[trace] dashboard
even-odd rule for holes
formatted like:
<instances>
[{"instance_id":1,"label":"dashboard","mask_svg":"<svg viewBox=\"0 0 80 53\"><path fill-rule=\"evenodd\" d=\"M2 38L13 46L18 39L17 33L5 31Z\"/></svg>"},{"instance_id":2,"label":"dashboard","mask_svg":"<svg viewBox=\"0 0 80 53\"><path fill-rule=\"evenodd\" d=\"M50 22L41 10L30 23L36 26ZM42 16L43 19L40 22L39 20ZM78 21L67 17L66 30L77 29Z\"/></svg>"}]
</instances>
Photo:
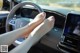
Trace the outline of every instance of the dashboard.
<instances>
[{"instance_id":1,"label":"dashboard","mask_svg":"<svg viewBox=\"0 0 80 53\"><path fill-rule=\"evenodd\" d=\"M58 50L57 45L59 43L61 35L63 31L64 25L66 18L66 16L62 14L55 11L45 10L44 8L44 10L46 14L46 18L48 18L50 16L54 16L56 21L55 22L54 28L41 39L39 43L40 43L47 46L48 47L52 48L56 50ZM39 13L36 9L28 8L20 8L22 9L17 9L19 10L15 12L18 12L16 13L19 17L19 14L22 18L23 17L34 19L35 16ZM19 41L23 41L21 40L19 39ZM16 40L16 42L17 42L17 41Z\"/></svg>"},{"instance_id":2,"label":"dashboard","mask_svg":"<svg viewBox=\"0 0 80 53\"><path fill-rule=\"evenodd\" d=\"M46 18L48 18L50 16L54 16L56 21L55 24L56 27L63 28L64 26L65 19L64 16L61 15L54 12L45 11L46 13ZM26 17L34 19L34 18L39 12L37 10L31 9L27 8L29 9L23 8L19 11L22 13L20 13L22 17Z\"/></svg>"}]
</instances>

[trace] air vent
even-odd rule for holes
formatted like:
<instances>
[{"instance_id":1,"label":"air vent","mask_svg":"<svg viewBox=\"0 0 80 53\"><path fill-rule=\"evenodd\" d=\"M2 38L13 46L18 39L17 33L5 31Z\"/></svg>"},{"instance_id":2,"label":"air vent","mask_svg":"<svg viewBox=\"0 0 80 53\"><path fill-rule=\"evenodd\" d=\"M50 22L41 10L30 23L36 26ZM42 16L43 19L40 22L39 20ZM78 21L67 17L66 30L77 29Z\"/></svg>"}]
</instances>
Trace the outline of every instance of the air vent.
<instances>
[{"instance_id":1,"label":"air vent","mask_svg":"<svg viewBox=\"0 0 80 53\"><path fill-rule=\"evenodd\" d=\"M69 45L69 44L64 43L60 42L58 45L59 49L64 52L69 53L79 53L80 51L74 47Z\"/></svg>"}]
</instances>

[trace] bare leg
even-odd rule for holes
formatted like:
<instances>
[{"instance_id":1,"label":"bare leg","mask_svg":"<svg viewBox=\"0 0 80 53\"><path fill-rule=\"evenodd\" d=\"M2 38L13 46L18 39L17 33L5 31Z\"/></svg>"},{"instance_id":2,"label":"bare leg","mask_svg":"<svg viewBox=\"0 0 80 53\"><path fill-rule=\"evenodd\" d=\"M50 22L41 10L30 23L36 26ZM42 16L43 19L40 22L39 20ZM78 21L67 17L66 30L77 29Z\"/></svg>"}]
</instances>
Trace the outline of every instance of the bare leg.
<instances>
[{"instance_id":1,"label":"bare leg","mask_svg":"<svg viewBox=\"0 0 80 53\"><path fill-rule=\"evenodd\" d=\"M10 45L11 44L18 38L22 35L25 34L28 36L29 33L36 27L41 23L44 21L45 17L45 13L42 13L38 14L34 20L24 27L20 28L10 32L8 32L4 34L0 35L0 45Z\"/></svg>"},{"instance_id":2,"label":"bare leg","mask_svg":"<svg viewBox=\"0 0 80 53\"><path fill-rule=\"evenodd\" d=\"M41 36L42 37L53 28L55 20L54 17L50 16L52 17L50 17L43 22L32 31L27 39L20 45L15 48L11 51L8 53L27 53L31 47L33 45L40 40Z\"/></svg>"}]
</instances>

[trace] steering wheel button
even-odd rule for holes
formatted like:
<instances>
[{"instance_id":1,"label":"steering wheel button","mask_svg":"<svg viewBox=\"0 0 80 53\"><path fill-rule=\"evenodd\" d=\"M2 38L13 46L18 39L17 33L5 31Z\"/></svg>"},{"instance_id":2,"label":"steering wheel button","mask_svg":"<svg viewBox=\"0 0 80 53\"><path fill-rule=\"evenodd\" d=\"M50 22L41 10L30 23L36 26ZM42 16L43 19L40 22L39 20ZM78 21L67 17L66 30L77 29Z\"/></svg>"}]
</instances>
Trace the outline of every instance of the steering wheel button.
<instances>
[{"instance_id":1,"label":"steering wheel button","mask_svg":"<svg viewBox=\"0 0 80 53\"><path fill-rule=\"evenodd\" d=\"M12 19L9 23L9 24L14 25L15 25L15 21L13 20Z\"/></svg>"}]
</instances>

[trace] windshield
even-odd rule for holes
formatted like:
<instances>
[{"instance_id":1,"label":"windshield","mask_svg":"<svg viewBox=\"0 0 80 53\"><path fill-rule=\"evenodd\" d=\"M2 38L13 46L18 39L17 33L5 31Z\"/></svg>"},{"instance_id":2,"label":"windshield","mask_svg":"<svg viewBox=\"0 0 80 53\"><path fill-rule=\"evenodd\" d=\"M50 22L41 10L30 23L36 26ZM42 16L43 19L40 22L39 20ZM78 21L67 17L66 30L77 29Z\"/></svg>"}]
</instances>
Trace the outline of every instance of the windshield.
<instances>
[{"instance_id":1,"label":"windshield","mask_svg":"<svg viewBox=\"0 0 80 53\"><path fill-rule=\"evenodd\" d=\"M42 5L54 7L63 8L69 9L73 10L80 11L80 0L16 0L20 2L26 1L30 1L37 4Z\"/></svg>"}]
</instances>

